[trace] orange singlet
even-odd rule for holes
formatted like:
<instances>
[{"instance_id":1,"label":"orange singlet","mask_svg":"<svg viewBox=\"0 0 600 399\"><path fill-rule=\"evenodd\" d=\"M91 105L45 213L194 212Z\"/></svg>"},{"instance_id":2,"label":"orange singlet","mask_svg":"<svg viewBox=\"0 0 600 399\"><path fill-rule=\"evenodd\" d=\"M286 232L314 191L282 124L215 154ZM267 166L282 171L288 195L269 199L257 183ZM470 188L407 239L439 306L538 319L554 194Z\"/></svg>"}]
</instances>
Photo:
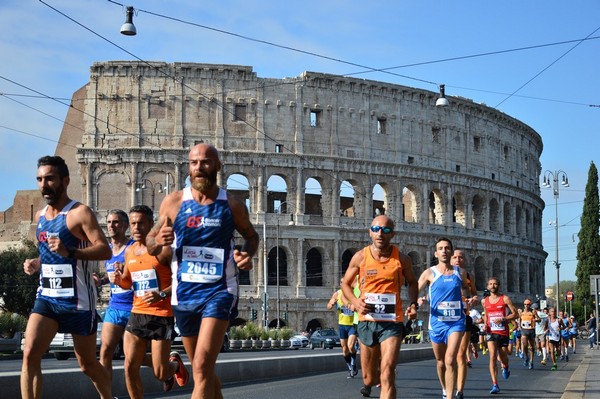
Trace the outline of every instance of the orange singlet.
<instances>
[{"instance_id":1,"label":"orange singlet","mask_svg":"<svg viewBox=\"0 0 600 399\"><path fill-rule=\"evenodd\" d=\"M171 285L171 271L169 266L160 264L155 256L152 256L147 253L140 255L134 255L132 246L128 255L125 260L133 284L134 292L134 297L132 313L143 314L165 317L169 317L173 316L172 308L169 299L149 304L141 300L145 292L154 291L159 291Z\"/></svg>"},{"instance_id":2,"label":"orange singlet","mask_svg":"<svg viewBox=\"0 0 600 399\"><path fill-rule=\"evenodd\" d=\"M368 246L363 249L364 253L364 258L363 262L360 266L359 275L361 297L366 303L374 305L376 311L363 315L359 315L359 321L394 322L403 322L402 301L400 295L401 288L404 283L404 277L402 271L402 264L400 260L400 254L397 246L392 246L392 252L388 260L384 261L378 261L374 259Z\"/></svg>"}]
</instances>

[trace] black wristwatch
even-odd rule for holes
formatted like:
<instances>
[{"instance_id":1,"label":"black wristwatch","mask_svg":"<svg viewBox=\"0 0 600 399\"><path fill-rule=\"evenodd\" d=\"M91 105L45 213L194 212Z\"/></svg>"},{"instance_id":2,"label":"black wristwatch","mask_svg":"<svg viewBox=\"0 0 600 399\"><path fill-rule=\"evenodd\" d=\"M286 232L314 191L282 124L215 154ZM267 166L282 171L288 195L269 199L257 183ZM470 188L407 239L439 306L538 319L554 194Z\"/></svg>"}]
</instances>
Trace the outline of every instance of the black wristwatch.
<instances>
[{"instance_id":1,"label":"black wristwatch","mask_svg":"<svg viewBox=\"0 0 600 399\"><path fill-rule=\"evenodd\" d=\"M75 247L72 247L68 248L68 255L67 257L71 259L74 259L75 257L75 252L76 248Z\"/></svg>"},{"instance_id":2,"label":"black wristwatch","mask_svg":"<svg viewBox=\"0 0 600 399\"><path fill-rule=\"evenodd\" d=\"M167 293L163 291L159 291L159 296L161 299L162 300L166 299L167 295Z\"/></svg>"}]
</instances>

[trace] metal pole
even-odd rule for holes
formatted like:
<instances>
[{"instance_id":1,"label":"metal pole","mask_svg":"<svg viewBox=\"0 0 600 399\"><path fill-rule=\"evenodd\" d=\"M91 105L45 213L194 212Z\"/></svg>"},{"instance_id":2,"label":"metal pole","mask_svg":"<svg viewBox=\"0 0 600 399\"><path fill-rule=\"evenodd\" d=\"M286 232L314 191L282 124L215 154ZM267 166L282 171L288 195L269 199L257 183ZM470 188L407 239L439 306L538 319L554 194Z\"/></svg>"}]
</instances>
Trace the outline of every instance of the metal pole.
<instances>
[{"instance_id":1,"label":"metal pole","mask_svg":"<svg viewBox=\"0 0 600 399\"><path fill-rule=\"evenodd\" d=\"M267 301L268 295L267 291L268 287L268 278L267 259L267 255L266 232L266 214L265 217L265 221L263 224L263 277L264 281L263 304L263 325L266 329L268 325L268 305Z\"/></svg>"},{"instance_id":2,"label":"metal pole","mask_svg":"<svg viewBox=\"0 0 600 399\"><path fill-rule=\"evenodd\" d=\"M598 344L599 340L598 335L599 335L598 310L599 309L598 300L599 299L598 294L599 289L598 278L595 278L595 290L594 294L595 298L595 310L596 328L595 333L596 331L596 348L598 348Z\"/></svg>"},{"instance_id":3,"label":"metal pole","mask_svg":"<svg viewBox=\"0 0 600 399\"><path fill-rule=\"evenodd\" d=\"M557 281L556 282L556 300L557 298L556 307L560 311L559 303L560 293L559 289L560 285L560 268L559 257L558 238L559 234L558 215L558 196L559 198L558 175L555 173L553 185L555 202L555 255L556 277Z\"/></svg>"},{"instance_id":4,"label":"metal pole","mask_svg":"<svg viewBox=\"0 0 600 399\"><path fill-rule=\"evenodd\" d=\"M279 215L277 215L277 219L276 240L276 267L277 289L276 293L277 297L276 299L277 319L277 328L280 328L280 274L279 251Z\"/></svg>"}]
</instances>

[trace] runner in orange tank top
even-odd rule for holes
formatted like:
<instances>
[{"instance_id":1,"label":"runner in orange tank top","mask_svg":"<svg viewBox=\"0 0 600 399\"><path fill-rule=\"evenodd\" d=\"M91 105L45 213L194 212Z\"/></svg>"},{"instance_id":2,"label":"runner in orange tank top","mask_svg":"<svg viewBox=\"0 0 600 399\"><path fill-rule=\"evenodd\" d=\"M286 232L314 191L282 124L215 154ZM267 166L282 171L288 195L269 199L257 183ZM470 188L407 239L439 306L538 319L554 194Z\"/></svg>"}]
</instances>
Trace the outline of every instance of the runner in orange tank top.
<instances>
[{"instance_id":1,"label":"runner in orange tank top","mask_svg":"<svg viewBox=\"0 0 600 399\"><path fill-rule=\"evenodd\" d=\"M360 343L362 371L364 385L360 391L363 396L368 397L373 386L381 383L380 399L396 398L395 369L398 360L404 327L402 303L400 295L402 285L406 282L408 286L408 295L412 302L416 304L417 294L417 281L412 268L412 263L409 257L399 251L397 247L391 244L391 240L394 236L394 223L388 216L382 215L376 217L372 222L369 232L372 244L355 254L351 260L347 271L342 281L342 290L345 297L351 301L352 307L359 315L359 320L357 330ZM356 299L351 284L359 276L360 297ZM409 317L416 318L416 311L411 308Z\"/></svg>"}]
</instances>

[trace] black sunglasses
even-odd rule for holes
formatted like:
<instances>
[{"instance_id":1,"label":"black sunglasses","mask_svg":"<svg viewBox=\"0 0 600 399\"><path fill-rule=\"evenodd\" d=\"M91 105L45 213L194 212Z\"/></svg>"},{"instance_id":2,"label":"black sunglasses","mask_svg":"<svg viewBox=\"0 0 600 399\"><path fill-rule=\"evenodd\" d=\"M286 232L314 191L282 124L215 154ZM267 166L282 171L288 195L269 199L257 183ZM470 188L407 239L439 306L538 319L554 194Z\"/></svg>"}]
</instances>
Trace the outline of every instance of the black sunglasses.
<instances>
[{"instance_id":1,"label":"black sunglasses","mask_svg":"<svg viewBox=\"0 0 600 399\"><path fill-rule=\"evenodd\" d=\"M381 230L384 234L389 234L393 232L393 229L389 227L383 226L373 225L375 226L371 226L370 228L372 232L377 233Z\"/></svg>"}]
</instances>

